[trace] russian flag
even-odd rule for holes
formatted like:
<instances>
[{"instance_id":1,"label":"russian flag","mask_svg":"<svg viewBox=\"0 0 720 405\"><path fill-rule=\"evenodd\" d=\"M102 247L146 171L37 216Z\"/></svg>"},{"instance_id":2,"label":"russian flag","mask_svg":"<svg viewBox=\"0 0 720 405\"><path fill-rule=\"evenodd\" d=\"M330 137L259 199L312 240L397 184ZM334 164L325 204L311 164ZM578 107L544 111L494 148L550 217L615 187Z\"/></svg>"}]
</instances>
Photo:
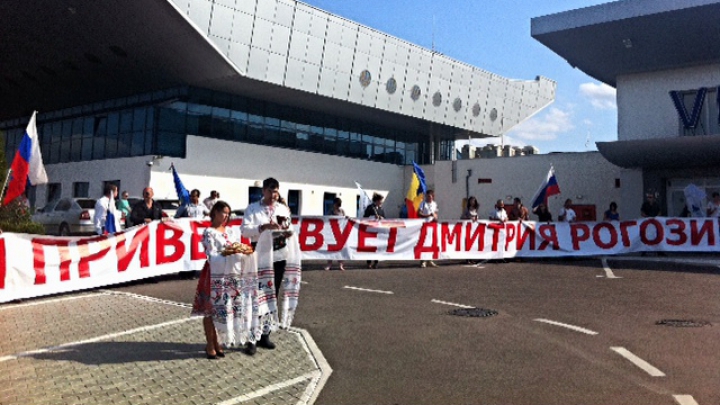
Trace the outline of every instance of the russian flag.
<instances>
[{"instance_id":1,"label":"russian flag","mask_svg":"<svg viewBox=\"0 0 720 405\"><path fill-rule=\"evenodd\" d=\"M3 205L7 205L25 192L27 184L35 186L41 184L48 183L48 178L43 164L36 124L36 110L32 116L21 141L11 166L11 177L9 181L7 191L3 201Z\"/></svg>"},{"instance_id":2,"label":"russian flag","mask_svg":"<svg viewBox=\"0 0 720 405\"><path fill-rule=\"evenodd\" d=\"M533 198L532 199L532 207L533 209L542 204L548 205L548 198L553 195L557 195L561 193L557 179L554 172L554 168L551 166L546 178L543 182Z\"/></svg>"},{"instance_id":3,"label":"russian flag","mask_svg":"<svg viewBox=\"0 0 720 405\"><path fill-rule=\"evenodd\" d=\"M190 203L190 194L189 192L182 182L173 164L171 164L171 168L173 175L174 183L177 195L182 205L186 205Z\"/></svg>"},{"instance_id":4,"label":"russian flag","mask_svg":"<svg viewBox=\"0 0 720 405\"><path fill-rule=\"evenodd\" d=\"M104 234L113 234L119 231L119 216L117 215L116 204L114 198L114 193L111 193L108 206L104 228Z\"/></svg>"},{"instance_id":5,"label":"russian flag","mask_svg":"<svg viewBox=\"0 0 720 405\"><path fill-rule=\"evenodd\" d=\"M408 191L405 199L407 210L408 218L418 218L418 210L420 205L423 201L427 190L425 179L425 175L422 169L413 161L413 172Z\"/></svg>"}]
</instances>

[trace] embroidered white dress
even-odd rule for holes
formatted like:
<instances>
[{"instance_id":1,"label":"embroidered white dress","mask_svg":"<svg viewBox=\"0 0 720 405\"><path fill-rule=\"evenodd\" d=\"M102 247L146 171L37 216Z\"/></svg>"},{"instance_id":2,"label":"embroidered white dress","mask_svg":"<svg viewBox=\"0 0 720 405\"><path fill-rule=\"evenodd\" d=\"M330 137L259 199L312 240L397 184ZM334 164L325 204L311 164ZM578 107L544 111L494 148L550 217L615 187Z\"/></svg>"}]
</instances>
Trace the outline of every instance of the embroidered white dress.
<instances>
[{"instance_id":1,"label":"embroidered white dress","mask_svg":"<svg viewBox=\"0 0 720 405\"><path fill-rule=\"evenodd\" d=\"M254 254L257 258L260 291L260 311L263 315L262 322L265 333L279 328L287 328L291 326L298 303L302 275L301 266L301 255L298 241L295 232L286 238L286 245L279 249L274 247L273 238L277 236L282 232L265 231L261 232L260 227L271 222L280 223L279 217L289 220L292 214L286 205L275 202L271 205L264 205L259 201L249 205L244 214L242 229L244 235L257 243ZM276 297L274 282L274 262L286 260L284 276L282 282L281 297ZM282 313L279 313L278 300L281 300Z\"/></svg>"},{"instance_id":2,"label":"embroidered white dress","mask_svg":"<svg viewBox=\"0 0 720 405\"><path fill-rule=\"evenodd\" d=\"M204 233L202 241L208 259L209 293L209 302L207 308L211 307L211 314L220 342L228 346L233 345L241 345L248 341L253 342L257 341L260 337L262 330L258 301L258 275L255 255L232 254L224 257L222 253L225 247L235 242L240 242L240 233L238 229L226 228L225 234L213 228L208 228Z\"/></svg>"}]
</instances>

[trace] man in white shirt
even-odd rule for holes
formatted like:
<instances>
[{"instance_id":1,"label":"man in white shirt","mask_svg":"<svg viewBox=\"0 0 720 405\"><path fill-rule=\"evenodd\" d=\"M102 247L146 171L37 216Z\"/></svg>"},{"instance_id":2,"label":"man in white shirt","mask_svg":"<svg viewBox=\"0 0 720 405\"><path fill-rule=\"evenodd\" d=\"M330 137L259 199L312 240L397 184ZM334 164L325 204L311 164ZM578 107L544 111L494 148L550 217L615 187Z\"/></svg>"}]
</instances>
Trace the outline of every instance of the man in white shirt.
<instances>
[{"instance_id":1,"label":"man in white shirt","mask_svg":"<svg viewBox=\"0 0 720 405\"><path fill-rule=\"evenodd\" d=\"M268 178L263 181L262 193L263 197L258 201L251 204L245 209L241 230L243 236L249 238L253 246L255 247L262 232L269 232L287 230L285 235L281 232L274 236L272 256L273 264L275 293L277 298L283 280L287 264L288 252L286 240L291 231L290 227L291 213L289 207L280 201L279 182L273 178ZM270 331L262 334L257 346L273 350L277 345L269 340ZM254 344L248 343L246 347L246 354L255 355L256 348Z\"/></svg>"},{"instance_id":2,"label":"man in white shirt","mask_svg":"<svg viewBox=\"0 0 720 405\"><path fill-rule=\"evenodd\" d=\"M559 211L558 220L561 222L575 222L576 218L576 212L571 208L572 204L572 199L567 199L564 204L563 208Z\"/></svg>"},{"instance_id":3,"label":"man in white shirt","mask_svg":"<svg viewBox=\"0 0 720 405\"><path fill-rule=\"evenodd\" d=\"M208 209L209 210L211 210L213 205L219 200L219 194L216 190L212 190L209 197L204 200L203 203Z\"/></svg>"},{"instance_id":4,"label":"man in white shirt","mask_svg":"<svg viewBox=\"0 0 720 405\"><path fill-rule=\"evenodd\" d=\"M114 184L109 183L105 185L103 197L97 200L95 205L93 222L95 231L98 235L102 235L104 233L106 220L111 198L112 197L114 205L114 199L117 198L118 192L118 187ZM116 224L116 229L120 230L119 224Z\"/></svg>"},{"instance_id":5,"label":"man in white shirt","mask_svg":"<svg viewBox=\"0 0 720 405\"><path fill-rule=\"evenodd\" d=\"M431 189L426 192L425 200L420 204L418 211L418 217L425 218L429 221L437 221L438 217L438 207L435 201L434 196L434 190ZM420 267L425 268L428 264L432 267L438 267L438 265L432 261L428 261L422 260Z\"/></svg>"},{"instance_id":6,"label":"man in white shirt","mask_svg":"<svg viewBox=\"0 0 720 405\"><path fill-rule=\"evenodd\" d=\"M508 222L508 216L505 210L504 205L504 201L500 199L496 203L494 209L490 214L489 219L498 221L503 222Z\"/></svg>"},{"instance_id":7,"label":"man in white shirt","mask_svg":"<svg viewBox=\"0 0 720 405\"><path fill-rule=\"evenodd\" d=\"M209 215L210 211L204 204L200 204L199 197L200 199L200 191L194 188L190 193L190 203L182 206L176 211L175 218L203 218Z\"/></svg>"}]
</instances>

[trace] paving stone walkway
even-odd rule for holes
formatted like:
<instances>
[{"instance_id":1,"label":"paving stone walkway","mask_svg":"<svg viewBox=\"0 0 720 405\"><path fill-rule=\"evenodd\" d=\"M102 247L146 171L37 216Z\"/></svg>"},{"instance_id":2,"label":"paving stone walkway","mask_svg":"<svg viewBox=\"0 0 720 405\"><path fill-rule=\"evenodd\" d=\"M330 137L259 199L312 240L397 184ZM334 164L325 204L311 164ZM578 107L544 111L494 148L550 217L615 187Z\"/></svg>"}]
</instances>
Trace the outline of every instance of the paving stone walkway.
<instances>
[{"instance_id":1,"label":"paving stone walkway","mask_svg":"<svg viewBox=\"0 0 720 405\"><path fill-rule=\"evenodd\" d=\"M0 306L0 405L49 404L279 404L312 404L332 371L308 334L296 328L272 334L278 346L274 351L260 349L253 358L233 348L227 350L225 359L207 360L204 354L204 338L201 318L191 318L189 305L123 293L101 292L69 295Z\"/></svg>"}]
</instances>

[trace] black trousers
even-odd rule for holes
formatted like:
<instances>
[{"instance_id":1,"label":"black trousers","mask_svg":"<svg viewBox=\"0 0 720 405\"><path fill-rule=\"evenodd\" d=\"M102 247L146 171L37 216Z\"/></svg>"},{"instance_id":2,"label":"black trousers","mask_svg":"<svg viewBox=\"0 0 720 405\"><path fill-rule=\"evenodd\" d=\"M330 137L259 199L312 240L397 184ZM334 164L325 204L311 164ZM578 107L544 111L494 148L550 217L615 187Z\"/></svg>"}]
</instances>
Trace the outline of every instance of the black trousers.
<instances>
[{"instance_id":1,"label":"black trousers","mask_svg":"<svg viewBox=\"0 0 720 405\"><path fill-rule=\"evenodd\" d=\"M286 266L286 259L281 261L277 261L273 263L274 271L274 278L276 295L279 301L279 290L283 280Z\"/></svg>"}]
</instances>

